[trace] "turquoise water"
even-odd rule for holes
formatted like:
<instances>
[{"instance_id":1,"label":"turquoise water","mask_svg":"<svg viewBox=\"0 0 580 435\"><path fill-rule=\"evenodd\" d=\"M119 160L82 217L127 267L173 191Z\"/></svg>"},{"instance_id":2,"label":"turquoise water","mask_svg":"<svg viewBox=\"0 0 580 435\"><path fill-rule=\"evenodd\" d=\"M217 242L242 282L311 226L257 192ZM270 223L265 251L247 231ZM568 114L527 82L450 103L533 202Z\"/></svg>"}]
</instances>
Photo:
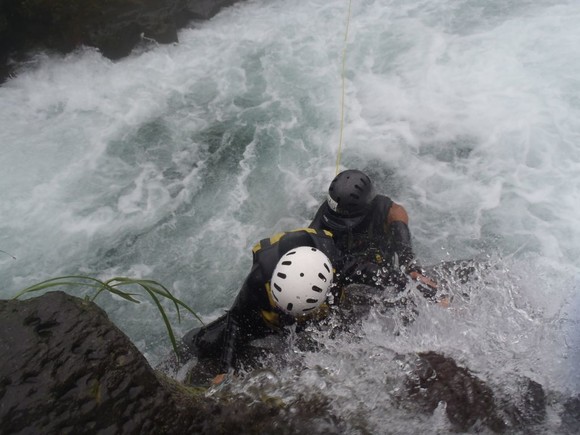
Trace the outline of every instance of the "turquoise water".
<instances>
[{"instance_id":1,"label":"turquoise water","mask_svg":"<svg viewBox=\"0 0 580 435\"><path fill-rule=\"evenodd\" d=\"M27 285L55 276L80 273L102 278L117 276L144 277L162 282L209 320L229 307L251 263L250 247L259 239L278 231L308 224L335 173L340 132L342 55L349 3L335 0L296 2L280 1L247 1L227 9L209 21L180 31L179 44L154 47L113 63L90 48L65 56L40 55L36 63L0 88L0 249L17 258L0 252L0 297L9 297ZM438 349L493 380L511 372L526 375L550 389L567 394L579 394L580 322L580 79L580 4L576 1L418 1L366 1L353 3L346 46L343 150L340 159L341 168L360 168L370 173L379 190L407 207L416 253L424 264L467 258L486 259L495 267L469 288L471 299L458 298L449 311L425 305L418 320L400 337L390 337L380 316L368 318L362 348L343 347L362 358L378 346L401 352ZM146 299L137 307L105 296L99 302L154 364L170 350L158 313ZM382 414L364 404L364 398L379 391L381 383L363 382L368 373L355 365L344 366L349 359L337 349L337 354L307 356L309 364L348 374L328 390L340 405L344 387L370 421L380 427ZM177 328L181 333L198 324L189 316ZM367 369L384 370L380 363Z\"/></svg>"}]
</instances>

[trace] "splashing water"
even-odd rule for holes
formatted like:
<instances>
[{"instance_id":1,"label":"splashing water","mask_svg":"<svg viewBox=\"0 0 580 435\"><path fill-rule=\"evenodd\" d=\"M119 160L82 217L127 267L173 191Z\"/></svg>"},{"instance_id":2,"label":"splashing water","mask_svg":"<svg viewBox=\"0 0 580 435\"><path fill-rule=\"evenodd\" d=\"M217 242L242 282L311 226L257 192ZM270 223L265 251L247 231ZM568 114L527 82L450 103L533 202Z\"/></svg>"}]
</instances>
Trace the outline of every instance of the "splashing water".
<instances>
[{"instance_id":1,"label":"splashing water","mask_svg":"<svg viewBox=\"0 0 580 435\"><path fill-rule=\"evenodd\" d=\"M491 266L477 271L477 280L449 285L455 301L448 310L418 301L418 316L406 326L373 309L362 322L357 339L319 337L325 352L298 352L300 369L277 367L273 391L285 401L313 388L322 391L342 413L366 420L371 432L385 424L387 408L404 426L411 417L392 406L402 369L395 355L434 350L450 356L496 386L513 374L526 376L549 390L568 395L579 395L580 312L580 107L578 71L580 67L580 4L572 1L440 1L379 2L371 0L353 4L346 54L345 132L341 166L368 171L378 188L408 209L416 254L425 265L474 257ZM90 48L65 56L40 55L36 64L0 88L0 296L9 297L25 286L53 276L80 273L106 278L118 275L156 279L210 320L230 305L251 263L250 249L254 242L275 232L308 224L334 175L340 126L341 60L348 8L345 1L247 1L225 10L210 21L179 32L180 44L156 47L113 63ZM104 298L100 303L154 364L170 349L154 307L146 301L135 307ZM446 427L438 411L424 421L415 418L415 430ZM180 325L181 333L198 325L191 319ZM252 378L236 387L247 390Z\"/></svg>"}]
</instances>

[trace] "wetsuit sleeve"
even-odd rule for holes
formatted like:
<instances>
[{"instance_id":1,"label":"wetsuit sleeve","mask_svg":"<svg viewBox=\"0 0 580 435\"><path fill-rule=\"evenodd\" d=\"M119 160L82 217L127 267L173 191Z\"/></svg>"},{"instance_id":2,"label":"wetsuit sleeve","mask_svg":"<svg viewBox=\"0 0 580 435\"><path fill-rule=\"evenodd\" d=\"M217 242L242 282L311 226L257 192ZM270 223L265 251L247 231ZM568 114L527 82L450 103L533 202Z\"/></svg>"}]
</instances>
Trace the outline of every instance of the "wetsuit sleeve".
<instances>
[{"instance_id":1,"label":"wetsuit sleeve","mask_svg":"<svg viewBox=\"0 0 580 435\"><path fill-rule=\"evenodd\" d=\"M249 278L247 278L239 292L237 297L233 305L228 312L226 316L226 324L223 339L220 360L220 371L223 373L234 367L237 352L239 347L242 342L241 326L244 322L245 312L247 308L246 303L248 291L248 282Z\"/></svg>"},{"instance_id":2,"label":"wetsuit sleeve","mask_svg":"<svg viewBox=\"0 0 580 435\"><path fill-rule=\"evenodd\" d=\"M406 274L413 271L419 271L421 270L420 266L416 263L414 254L412 249L411 236L410 231L407 224L401 221L395 221L390 224L394 247L395 251L398 256L400 266L404 266Z\"/></svg>"},{"instance_id":3,"label":"wetsuit sleeve","mask_svg":"<svg viewBox=\"0 0 580 435\"><path fill-rule=\"evenodd\" d=\"M220 373L227 373L232 367L233 369L236 354L237 346L240 334L240 326L235 316L230 311L226 318L226 325L224 339L219 367L220 367Z\"/></svg>"},{"instance_id":4,"label":"wetsuit sleeve","mask_svg":"<svg viewBox=\"0 0 580 435\"><path fill-rule=\"evenodd\" d=\"M223 373L234 367L237 354L241 345L252 339L252 330L257 327L261 320L259 312L260 308L260 303L256 298L256 288L259 284L259 270L258 265L254 264L250 273L244 282L233 305L227 314L225 332L223 337L221 357L220 358L220 368Z\"/></svg>"}]
</instances>

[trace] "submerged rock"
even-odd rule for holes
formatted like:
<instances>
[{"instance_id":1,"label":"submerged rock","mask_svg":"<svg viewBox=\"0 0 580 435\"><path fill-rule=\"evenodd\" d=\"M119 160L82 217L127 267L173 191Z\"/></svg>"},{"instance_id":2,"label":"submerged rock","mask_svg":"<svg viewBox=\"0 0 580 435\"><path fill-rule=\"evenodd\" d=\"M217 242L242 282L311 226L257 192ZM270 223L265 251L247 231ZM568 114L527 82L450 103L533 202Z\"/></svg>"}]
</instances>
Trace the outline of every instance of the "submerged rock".
<instances>
[{"instance_id":1,"label":"submerged rock","mask_svg":"<svg viewBox=\"0 0 580 435\"><path fill-rule=\"evenodd\" d=\"M413 375L407 379L407 403L425 412L432 413L443 403L446 415L454 430L462 432L484 427L498 433L516 431L530 431L531 428L544 422L546 415L546 395L541 385L527 378L519 377L510 382L515 388L502 396L501 389L492 389L490 385L477 377L467 369L458 365L452 358L436 352L422 352L414 362Z\"/></svg>"},{"instance_id":2,"label":"submerged rock","mask_svg":"<svg viewBox=\"0 0 580 435\"><path fill-rule=\"evenodd\" d=\"M0 412L3 433L37 434L86 433L153 433L174 434L191 433L214 434L275 432L282 434L306 433L317 434L345 433L357 425L352 416L343 417L333 406L333 397L316 390L292 394L283 400L272 394L264 380L242 382L246 393L225 387L216 391L205 388L190 388L153 369L134 345L108 318L105 312L93 303L59 292L52 292L39 297L22 301L0 301ZM409 367L404 390L398 398L399 407L428 415L443 409L452 431L532 432L546 420L547 399L541 385L527 378L515 377L505 391L482 380L448 356L435 352L423 352L416 355L394 355ZM560 429L562 433L577 433L580 417L579 397L558 401L563 404Z\"/></svg>"},{"instance_id":3,"label":"submerged rock","mask_svg":"<svg viewBox=\"0 0 580 435\"><path fill-rule=\"evenodd\" d=\"M413 405L424 411L432 413L441 403L445 403L445 412L455 431L466 431L478 423L491 429L495 432L503 431L505 426L499 414L492 390L481 380L464 368L457 365L454 360L441 354L433 352L419 353L412 376L407 379L407 391Z\"/></svg>"},{"instance_id":4,"label":"submerged rock","mask_svg":"<svg viewBox=\"0 0 580 435\"><path fill-rule=\"evenodd\" d=\"M570 398L565 402L561 416L561 425L560 429L563 434L580 434L580 394L575 397Z\"/></svg>"}]
</instances>

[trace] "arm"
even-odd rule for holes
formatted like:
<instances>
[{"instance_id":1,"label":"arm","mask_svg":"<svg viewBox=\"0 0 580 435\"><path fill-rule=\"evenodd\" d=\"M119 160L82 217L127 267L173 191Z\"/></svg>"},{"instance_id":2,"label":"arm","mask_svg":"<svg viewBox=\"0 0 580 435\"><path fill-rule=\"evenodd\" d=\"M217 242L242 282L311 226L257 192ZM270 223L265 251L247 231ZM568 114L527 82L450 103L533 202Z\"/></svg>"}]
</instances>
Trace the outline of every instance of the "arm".
<instances>
[{"instance_id":1,"label":"arm","mask_svg":"<svg viewBox=\"0 0 580 435\"><path fill-rule=\"evenodd\" d=\"M393 202L388 214L387 219L387 223L390 224L396 221L400 221L408 225L409 218L407 213L403 206Z\"/></svg>"},{"instance_id":2,"label":"arm","mask_svg":"<svg viewBox=\"0 0 580 435\"><path fill-rule=\"evenodd\" d=\"M220 374L223 374L232 371L234 366L237 352L239 347L243 342L243 334L241 334L241 325L248 322L248 316L251 316L251 311L254 304L251 298L252 295L251 290L252 274L255 270L255 264L251 272L244 282L232 306L226 315L224 331L220 338L220 342L221 351L219 363ZM215 384L217 378L221 375L218 375L214 380Z\"/></svg>"},{"instance_id":3,"label":"arm","mask_svg":"<svg viewBox=\"0 0 580 435\"><path fill-rule=\"evenodd\" d=\"M409 219L406 211L403 206L393 202L387 218L387 223L391 230L395 250L399 258L400 265L404 266L406 271L411 278L436 290L437 285L434 281L420 273L420 268L414 263L414 254L412 250L411 235L408 226Z\"/></svg>"},{"instance_id":4,"label":"arm","mask_svg":"<svg viewBox=\"0 0 580 435\"><path fill-rule=\"evenodd\" d=\"M235 317L230 310L226 317L226 323L222 345L222 349L219 366L219 374L216 375L212 381L212 385L218 385L225 381L229 373L233 372L234 363L240 328Z\"/></svg>"},{"instance_id":5,"label":"arm","mask_svg":"<svg viewBox=\"0 0 580 435\"><path fill-rule=\"evenodd\" d=\"M246 278L232 306L227 314L226 323L221 341L220 374L231 373L234 368L239 349L249 341L253 339L263 325L263 320L260 313L264 306L268 304L264 286L264 281L262 275L262 269L258 263L254 260L251 271ZM223 376L218 375L214 379L214 383L220 383L219 379L223 380Z\"/></svg>"},{"instance_id":6,"label":"arm","mask_svg":"<svg viewBox=\"0 0 580 435\"><path fill-rule=\"evenodd\" d=\"M399 264L405 267L405 270L408 274L417 269L413 264L414 258L414 254L412 250L411 237L408 225L408 215L405 209L400 204L393 203L389 211L387 218L387 223L386 227L390 229L395 251L399 258Z\"/></svg>"},{"instance_id":7,"label":"arm","mask_svg":"<svg viewBox=\"0 0 580 435\"><path fill-rule=\"evenodd\" d=\"M239 336L240 327L235 315L235 312L230 311L227 316L226 321L225 333L223 339L222 349L220 361L220 372L225 373L233 368Z\"/></svg>"}]
</instances>

